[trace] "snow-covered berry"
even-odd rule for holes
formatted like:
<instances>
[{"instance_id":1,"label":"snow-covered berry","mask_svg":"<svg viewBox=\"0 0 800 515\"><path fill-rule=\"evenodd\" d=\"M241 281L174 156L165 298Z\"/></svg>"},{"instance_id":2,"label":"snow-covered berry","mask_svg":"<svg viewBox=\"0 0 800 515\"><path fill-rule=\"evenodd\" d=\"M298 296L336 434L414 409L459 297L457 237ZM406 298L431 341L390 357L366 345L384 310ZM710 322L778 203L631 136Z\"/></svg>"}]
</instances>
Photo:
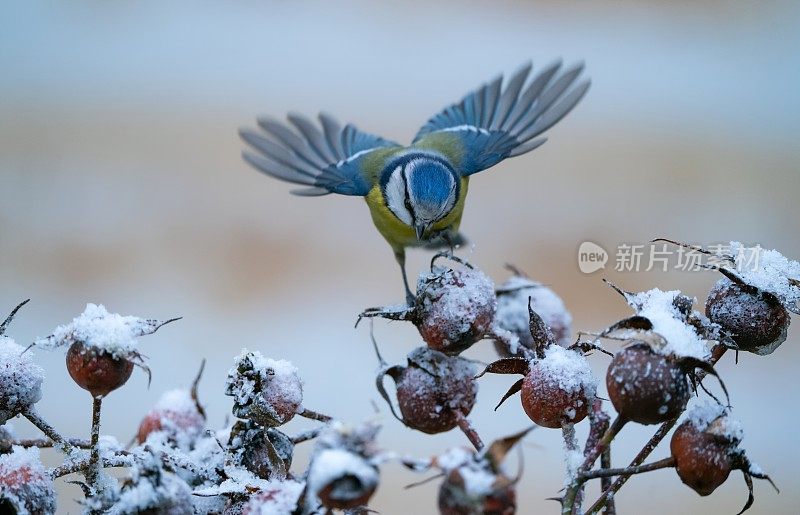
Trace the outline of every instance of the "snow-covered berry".
<instances>
[{"instance_id":1,"label":"snow-covered berry","mask_svg":"<svg viewBox=\"0 0 800 515\"><path fill-rule=\"evenodd\" d=\"M244 349L236 359L235 364L228 373L225 394L234 397L233 414L237 417L251 420L265 427L275 427L285 424L296 415L302 404L302 384L297 368L288 361L264 358L260 352L251 352Z\"/></svg>"},{"instance_id":2,"label":"snow-covered berry","mask_svg":"<svg viewBox=\"0 0 800 515\"><path fill-rule=\"evenodd\" d=\"M39 459L39 450L35 448L26 449L15 445L10 453L0 454L0 513L6 513L20 515L49 515L55 513L56 507L56 501L53 481Z\"/></svg>"},{"instance_id":3,"label":"snow-covered berry","mask_svg":"<svg viewBox=\"0 0 800 515\"><path fill-rule=\"evenodd\" d=\"M175 389L163 393L157 403L145 416L141 422L137 434L137 443L143 443L152 432L164 432L168 438L174 440L180 447L188 447L191 443L201 432L205 424L205 418L191 392L187 390Z\"/></svg>"},{"instance_id":4,"label":"snow-covered berry","mask_svg":"<svg viewBox=\"0 0 800 515\"><path fill-rule=\"evenodd\" d=\"M42 395L41 388L44 376L44 370L32 361L31 353L24 353L24 349L10 338L0 335L0 425L4 424L10 419L34 404L40 400Z\"/></svg>"},{"instance_id":5,"label":"snow-covered berry","mask_svg":"<svg viewBox=\"0 0 800 515\"><path fill-rule=\"evenodd\" d=\"M262 486L259 491L251 496L250 500L244 503L239 513L242 515L291 515L295 513L304 487L303 483L290 480L284 480L282 481L272 481L267 484Z\"/></svg>"},{"instance_id":6,"label":"snow-covered berry","mask_svg":"<svg viewBox=\"0 0 800 515\"><path fill-rule=\"evenodd\" d=\"M379 471L376 464L380 461L380 455L375 447L375 439L379 426L370 423L352 427L333 422L318 438L308 466L305 501L309 506L319 501L325 508L348 510L366 506L379 485Z\"/></svg>"},{"instance_id":7,"label":"snow-covered berry","mask_svg":"<svg viewBox=\"0 0 800 515\"><path fill-rule=\"evenodd\" d=\"M324 507L332 509L353 509L367 504L377 488L379 480L377 468L360 455L344 449L325 449L315 454L309 466L308 477L308 485L309 491L314 493Z\"/></svg>"},{"instance_id":8,"label":"snow-covered berry","mask_svg":"<svg viewBox=\"0 0 800 515\"><path fill-rule=\"evenodd\" d=\"M141 357L136 348L138 337L154 333L162 326L177 319L162 321L109 313L104 306L89 303L86 307L85 311L68 324L57 327L51 336L39 339L35 342L37 346L48 348L68 346L66 362L70 375L77 384L91 393L93 397L104 396L123 385L129 378L136 363L141 366Z\"/></svg>"},{"instance_id":9,"label":"snow-covered berry","mask_svg":"<svg viewBox=\"0 0 800 515\"><path fill-rule=\"evenodd\" d=\"M487 460L478 458L472 453L465 451L465 458L463 462L457 465L449 463L450 468L445 470L445 477L440 485L437 500L440 515L472 515L476 514L513 515L516 511L516 492L513 482L504 476L494 471Z\"/></svg>"},{"instance_id":10,"label":"snow-covered berry","mask_svg":"<svg viewBox=\"0 0 800 515\"><path fill-rule=\"evenodd\" d=\"M488 334L491 329L497 302L492 281L483 273L477 269L466 267L458 269L438 267L432 267L431 272L421 274L418 282L416 303L414 309L415 322L423 339L430 348L449 354L458 354Z\"/></svg>"},{"instance_id":11,"label":"snow-covered berry","mask_svg":"<svg viewBox=\"0 0 800 515\"><path fill-rule=\"evenodd\" d=\"M514 275L497 288L497 308L494 322L497 328L511 332L518 340L518 345L532 350L534 344L531 334L529 323L529 300L531 309L537 313L552 332L555 342L565 346L571 343L571 328L572 316L567 310L562 300L551 288L520 275ZM500 342L495 342L495 346L499 354L504 357L513 356L524 356L518 349Z\"/></svg>"},{"instance_id":12,"label":"snow-covered berry","mask_svg":"<svg viewBox=\"0 0 800 515\"><path fill-rule=\"evenodd\" d=\"M439 488L438 499L439 512L444 515L473 515L477 514L510 515L516 513L516 492L515 487L516 479L510 479L503 470L502 463L508 453L531 429L508 436L493 442L483 451L477 453L472 450L460 447L453 448L434 458L428 467L422 467L422 472L431 467L439 469L445 477Z\"/></svg>"},{"instance_id":13,"label":"snow-covered berry","mask_svg":"<svg viewBox=\"0 0 800 515\"><path fill-rule=\"evenodd\" d=\"M269 428L265 429L251 420L237 422L232 429L228 446L228 450L232 463L245 468L259 478L269 480L277 476L284 476L291 466L294 450L294 445L288 436L275 428Z\"/></svg>"},{"instance_id":14,"label":"snow-covered berry","mask_svg":"<svg viewBox=\"0 0 800 515\"><path fill-rule=\"evenodd\" d=\"M568 423L577 423L584 419L588 413L595 396L597 382L585 357L577 351L569 350L557 345L551 345L546 349L544 358L531 360L530 368L521 385L521 400L523 408L532 421L539 425L550 428L559 428Z\"/></svg>"},{"instance_id":15,"label":"snow-covered berry","mask_svg":"<svg viewBox=\"0 0 800 515\"><path fill-rule=\"evenodd\" d=\"M739 349L761 355L770 354L786 340L788 327L791 321L789 313L780 301L772 294L763 292L752 287L733 282L726 278L718 281L709 293L706 303L706 314L710 320L720 325L724 331L728 334Z\"/></svg>"}]
</instances>

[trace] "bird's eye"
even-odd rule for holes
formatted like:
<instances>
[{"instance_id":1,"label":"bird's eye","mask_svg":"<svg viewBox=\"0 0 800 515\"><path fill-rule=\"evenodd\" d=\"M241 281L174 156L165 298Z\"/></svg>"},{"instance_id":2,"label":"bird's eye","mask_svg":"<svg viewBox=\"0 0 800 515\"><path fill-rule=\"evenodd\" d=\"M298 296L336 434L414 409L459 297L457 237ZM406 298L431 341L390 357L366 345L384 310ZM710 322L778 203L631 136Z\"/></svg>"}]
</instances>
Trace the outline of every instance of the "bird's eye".
<instances>
[{"instance_id":1,"label":"bird's eye","mask_svg":"<svg viewBox=\"0 0 800 515\"><path fill-rule=\"evenodd\" d=\"M405 208L411 213L412 211L413 213L412 206L410 199L407 196L404 201Z\"/></svg>"}]
</instances>

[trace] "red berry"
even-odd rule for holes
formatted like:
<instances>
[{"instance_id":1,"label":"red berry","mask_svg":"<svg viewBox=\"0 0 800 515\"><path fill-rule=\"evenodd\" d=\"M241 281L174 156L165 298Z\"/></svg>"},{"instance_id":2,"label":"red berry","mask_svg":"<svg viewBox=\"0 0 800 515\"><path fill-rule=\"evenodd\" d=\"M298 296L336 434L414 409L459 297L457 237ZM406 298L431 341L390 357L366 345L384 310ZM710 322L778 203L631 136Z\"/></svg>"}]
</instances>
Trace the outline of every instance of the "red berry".
<instances>
[{"instance_id":1,"label":"red berry","mask_svg":"<svg viewBox=\"0 0 800 515\"><path fill-rule=\"evenodd\" d=\"M134 365L132 361L122 357L116 357L110 353L96 347L87 346L77 341L70 346L66 356L66 364L69 374L80 387L90 392L93 397L106 396L112 391L124 385L131 376Z\"/></svg>"},{"instance_id":2,"label":"red berry","mask_svg":"<svg viewBox=\"0 0 800 515\"><path fill-rule=\"evenodd\" d=\"M770 294L760 292L754 288L742 285L724 278L717 282L710 292L706 302L706 314L711 321L717 323L729 334L740 350L766 355L771 353L786 340L788 327L791 321L788 311L776 297Z\"/></svg>"},{"instance_id":3,"label":"red berry","mask_svg":"<svg viewBox=\"0 0 800 515\"><path fill-rule=\"evenodd\" d=\"M473 380L475 373L474 367L470 361L456 356L451 357L437 351L422 347L409 354L407 367L397 367L398 371L393 377L396 383L397 401L405 424L410 427L429 434L434 434L448 431L456 427L460 415L466 416L471 412L476 400L477 386Z\"/></svg>"},{"instance_id":4,"label":"red berry","mask_svg":"<svg viewBox=\"0 0 800 515\"><path fill-rule=\"evenodd\" d=\"M644 424L656 424L675 418L683 411L690 396L686 373L676 358L655 352L649 345L639 342L631 345L617 352L608 368L606 379L608 393L614 407L620 416L628 420Z\"/></svg>"}]
</instances>

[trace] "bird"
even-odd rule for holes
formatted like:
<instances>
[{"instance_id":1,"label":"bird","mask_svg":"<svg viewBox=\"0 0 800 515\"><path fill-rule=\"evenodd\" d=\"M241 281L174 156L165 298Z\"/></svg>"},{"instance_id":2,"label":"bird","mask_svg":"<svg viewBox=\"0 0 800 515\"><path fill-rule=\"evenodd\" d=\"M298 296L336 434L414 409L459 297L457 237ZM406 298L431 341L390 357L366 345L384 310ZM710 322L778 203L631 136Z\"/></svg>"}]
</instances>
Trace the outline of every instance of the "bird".
<instances>
[{"instance_id":1,"label":"bird","mask_svg":"<svg viewBox=\"0 0 800 515\"><path fill-rule=\"evenodd\" d=\"M565 68L559 60L532 74L532 62L527 62L511 75L504 85L502 74L473 90L429 119L417 132L410 145L404 145L358 129L352 124L341 125L335 118L322 111L318 116L319 125L299 113L290 112L285 123L267 116L256 119L259 129L241 128L238 134L248 146L242 153L242 158L256 169L272 177L302 186L291 193L301 196L344 195L364 198L376 228L391 247L401 270L407 301L412 306L415 297L409 286L405 264L407 247L454 247L464 239L459 230L471 175L492 167L505 159L522 155L541 146L547 140L542 135L572 110L586 94L592 81L580 77L585 67L581 62Z\"/></svg>"}]
</instances>

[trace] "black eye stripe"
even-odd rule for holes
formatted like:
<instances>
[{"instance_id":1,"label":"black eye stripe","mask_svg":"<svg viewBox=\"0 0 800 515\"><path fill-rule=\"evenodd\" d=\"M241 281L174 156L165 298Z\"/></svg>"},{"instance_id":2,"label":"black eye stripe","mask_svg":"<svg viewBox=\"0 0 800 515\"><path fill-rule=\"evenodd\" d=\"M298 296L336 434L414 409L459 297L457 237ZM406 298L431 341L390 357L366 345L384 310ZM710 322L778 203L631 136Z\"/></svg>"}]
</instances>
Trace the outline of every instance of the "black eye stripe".
<instances>
[{"instance_id":1,"label":"black eye stripe","mask_svg":"<svg viewBox=\"0 0 800 515\"><path fill-rule=\"evenodd\" d=\"M404 166L401 170L402 180L403 178L404 190L405 194L404 201L405 206L409 213L412 221L412 225L416 225L416 217L411 200L407 177L405 172L407 168Z\"/></svg>"}]
</instances>

